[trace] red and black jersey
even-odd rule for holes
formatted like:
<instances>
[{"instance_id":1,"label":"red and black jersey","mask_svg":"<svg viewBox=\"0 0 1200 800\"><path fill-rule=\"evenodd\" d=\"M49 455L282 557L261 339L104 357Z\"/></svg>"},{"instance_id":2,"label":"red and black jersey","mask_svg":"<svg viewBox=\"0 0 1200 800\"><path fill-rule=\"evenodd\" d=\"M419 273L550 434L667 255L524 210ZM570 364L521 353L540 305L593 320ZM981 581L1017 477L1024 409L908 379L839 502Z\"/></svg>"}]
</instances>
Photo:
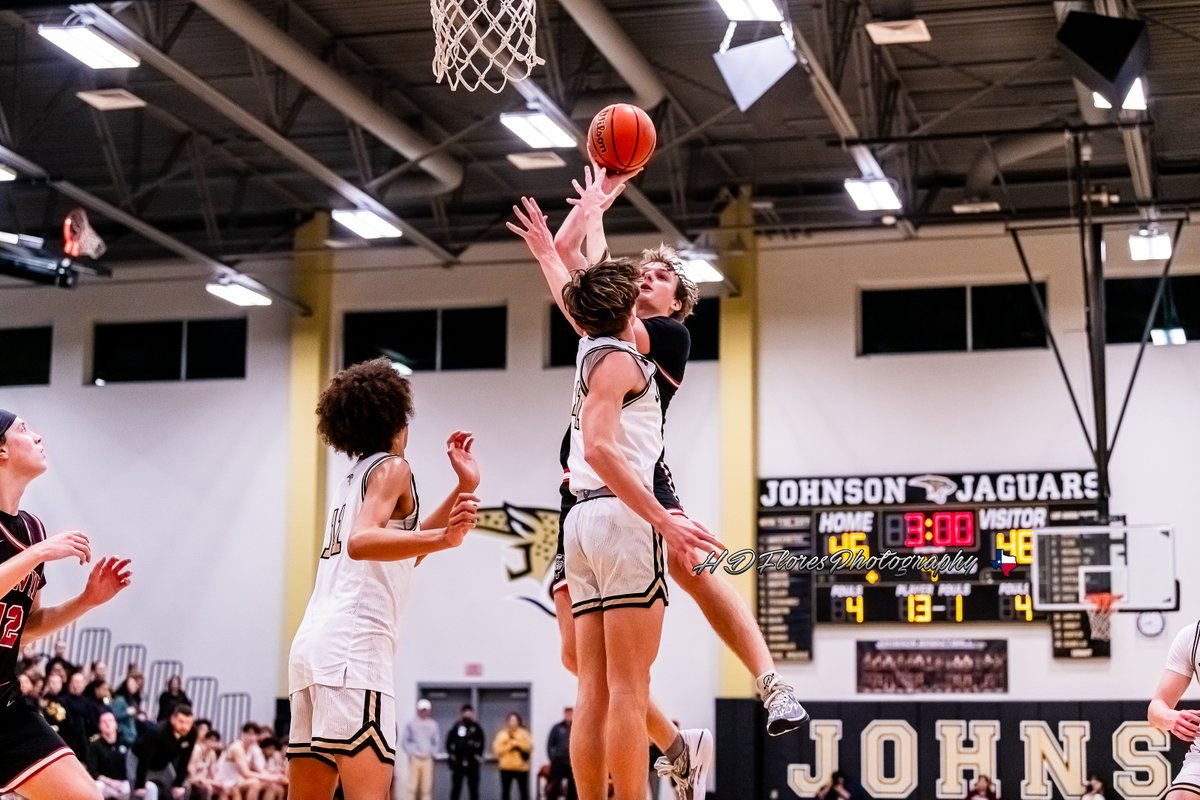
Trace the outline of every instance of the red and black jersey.
<instances>
[{"instance_id":1,"label":"red and black jersey","mask_svg":"<svg viewBox=\"0 0 1200 800\"><path fill-rule=\"evenodd\" d=\"M21 651L22 635L37 592L45 585L44 565L40 564L0 598L0 707L7 705L19 691L16 670ZM46 539L46 532L40 520L27 512L21 511L15 516L0 511L0 563L7 561L29 547Z\"/></svg>"}]
</instances>

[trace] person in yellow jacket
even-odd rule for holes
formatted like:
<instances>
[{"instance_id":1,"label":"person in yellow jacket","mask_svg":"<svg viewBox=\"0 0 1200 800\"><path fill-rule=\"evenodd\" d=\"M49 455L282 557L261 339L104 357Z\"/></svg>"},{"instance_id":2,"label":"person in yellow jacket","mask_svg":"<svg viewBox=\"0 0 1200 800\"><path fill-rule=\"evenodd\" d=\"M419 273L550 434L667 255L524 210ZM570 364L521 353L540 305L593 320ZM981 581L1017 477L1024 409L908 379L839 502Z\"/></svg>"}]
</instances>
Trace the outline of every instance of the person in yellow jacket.
<instances>
[{"instance_id":1,"label":"person in yellow jacket","mask_svg":"<svg viewBox=\"0 0 1200 800\"><path fill-rule=\"evenodd\" d=\"M514 712L507 716L505 728L498 732L493 742L493 752L497 759L500 772L502 789L502 800L511 800L511 786L515 783L518 787L520 800L529 800L529 775L533 745L530 733L523 725L520 715Z\"/></svg>"}]
</instances>

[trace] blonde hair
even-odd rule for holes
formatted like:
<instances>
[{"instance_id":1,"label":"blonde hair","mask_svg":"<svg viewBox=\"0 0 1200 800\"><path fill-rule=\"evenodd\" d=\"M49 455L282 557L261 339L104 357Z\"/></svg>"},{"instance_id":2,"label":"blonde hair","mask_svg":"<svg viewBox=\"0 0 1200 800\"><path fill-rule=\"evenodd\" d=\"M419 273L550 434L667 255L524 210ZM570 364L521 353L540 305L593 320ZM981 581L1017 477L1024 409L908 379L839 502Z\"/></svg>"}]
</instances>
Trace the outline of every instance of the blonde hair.
<instances>
[{"instance_id":1,"label":"blonde hair","mask_svg":"<svg viewBox=\"0 0 1200 800\"><path fill-rule=\"evenodd\" d=\"M587 269L574 272L570 281L562 290L564 305L569 315L588 336L596 337L617 335L622 332L630 320L639 291L641 268L630 259L608 259Z\"/></svg>"},{"instance_id":2,"label":"blonde hair","mask_svg":"<svg viewBox=\"0 0 1200 800\"><path fill-rule=\"evenodd\" d=\"M642 268L652 263L662 263L671 268L677 278L675 298L680 304L680 308L671 314L672 318L682 321L692 314L699 299L698 285L685 273L684 265L675 248L663 243L657 247L643 250L638 266Z\"/></svg>"}]
</instances>

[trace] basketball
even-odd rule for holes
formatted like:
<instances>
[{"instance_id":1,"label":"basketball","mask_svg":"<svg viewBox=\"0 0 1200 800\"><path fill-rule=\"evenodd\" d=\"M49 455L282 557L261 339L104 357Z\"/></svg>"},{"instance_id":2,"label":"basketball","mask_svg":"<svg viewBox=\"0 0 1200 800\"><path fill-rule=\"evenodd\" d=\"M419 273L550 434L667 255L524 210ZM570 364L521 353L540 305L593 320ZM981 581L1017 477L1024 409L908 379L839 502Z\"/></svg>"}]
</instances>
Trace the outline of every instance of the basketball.
<instances>
[{"instance_id":1,"label":"basketball","mask_svg":"<svg viewBox=\"0 0 1200 800\"><path fill-rule=\"evenodd\" d=\"M596 164L612 174L621 174L638 170L646 165L656 148L656 131L653 123L644 110L631 104L620 103L608 106L600 111L594 118L589 128L587 144L589 155Z\"/></svg>"}]
</instances>

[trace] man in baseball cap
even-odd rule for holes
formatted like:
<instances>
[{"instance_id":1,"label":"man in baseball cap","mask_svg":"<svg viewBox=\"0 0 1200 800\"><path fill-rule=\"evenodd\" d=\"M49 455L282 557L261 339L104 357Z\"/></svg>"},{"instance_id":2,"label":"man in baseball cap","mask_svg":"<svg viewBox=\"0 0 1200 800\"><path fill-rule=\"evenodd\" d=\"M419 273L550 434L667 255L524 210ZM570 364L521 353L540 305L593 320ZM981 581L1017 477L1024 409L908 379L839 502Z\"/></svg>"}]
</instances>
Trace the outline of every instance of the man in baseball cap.
<instances>
[{"instance_id":1,"label":"man in baseball cap","mask_svg":"<svg viewBox=\"0 0 1200 800\"><path fill-rule=\"evenodd\" d=\"M409 776L409 789L408 800L431 800L434 757L438 751L440 740L440 732L438 724L432 717L432 704L427 698L420 698L416 705L417 716L406 724L402 741L402 747L408 756Z\"/></svg>"}]
</instances>

